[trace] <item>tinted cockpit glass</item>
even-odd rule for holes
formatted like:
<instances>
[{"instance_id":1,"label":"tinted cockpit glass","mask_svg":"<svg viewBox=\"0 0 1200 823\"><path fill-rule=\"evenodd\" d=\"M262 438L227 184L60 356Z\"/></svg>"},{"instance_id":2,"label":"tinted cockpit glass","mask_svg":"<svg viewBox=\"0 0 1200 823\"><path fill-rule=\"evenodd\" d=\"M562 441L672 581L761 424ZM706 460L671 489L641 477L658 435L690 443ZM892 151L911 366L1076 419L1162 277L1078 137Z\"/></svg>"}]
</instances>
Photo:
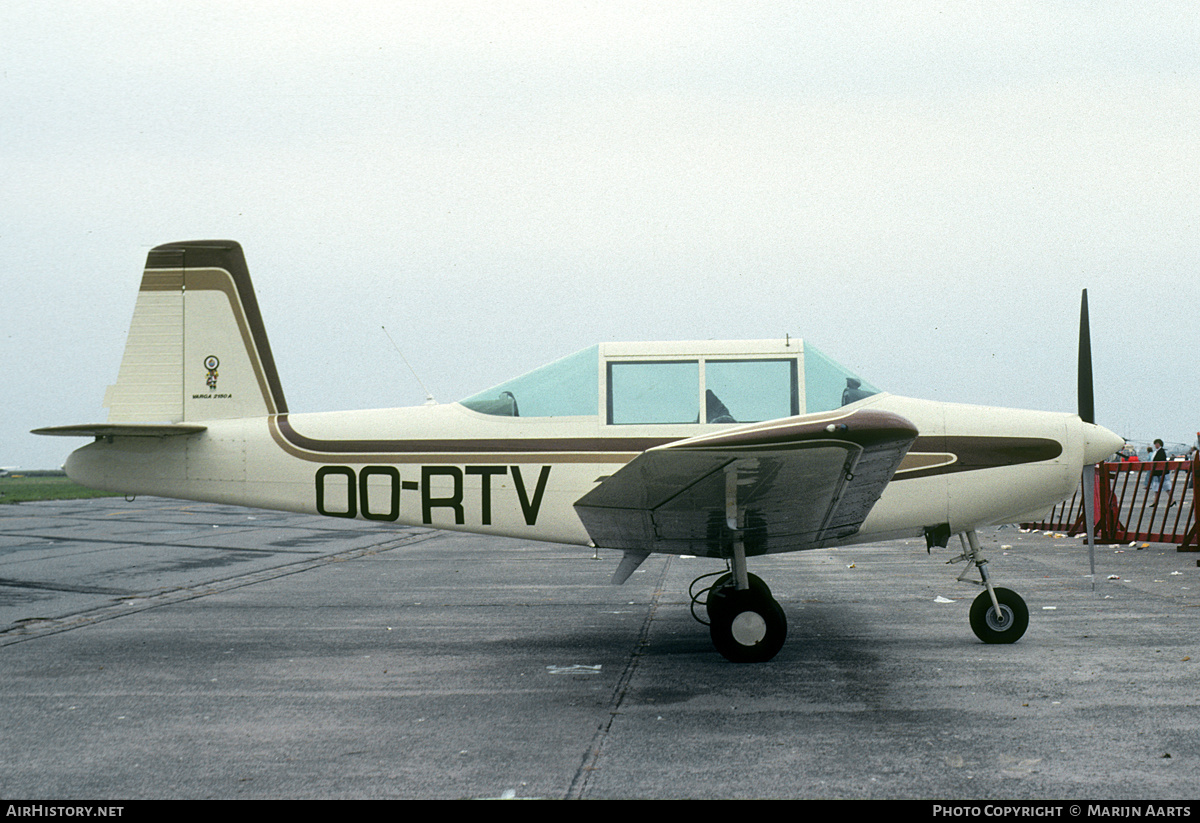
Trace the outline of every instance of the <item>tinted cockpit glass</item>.
<instances>
[{"instance_id":1,"label":"tinted cockpit glass","mask_svg":"<svg viewBox=\"0 0 1200 823\"><path fill-rule=\"evenodd\" d=\"M608 423L613 424L666 424L699 422L699 361L680 361L654 362L636 361L632 362L609 362L608 367Z\"/></svg>"},{"instance_id":2,"label":"tinted cockpit glass","mask_svg":"<svg viewBox=\"0 0 1200 823\"><path fill-rule=\"evenodd\" d=\"M831 359L805 341L804 346L805 402L807 413L833 410L871 395L878 394L879 390Z\"/></svg>"},{"instance_id":3,"label":"tinted cockpit glass","mask_svg":"<svg viewBox=\"0 0 1200 823\"><path fill-rule=\"evenodd\" d=\"M757 422L799 414L797 366L795 358L761 358L675 360L665 361L635 360L608 362L608 403L607 422L614 425L642 424L647 425L696 423L727 424Z\"/></svg>"},{"instance_id":4,"label":"tinted cockpit glass","mask_svg":"<svg viewBox=\"0 0 1200 823\"><path fill-rule=\"evenodd\" d=\"M705 364L705 383L708 409L707 423L741 423L758 422L782 418L798 414L796 360L789 359L774 359L707 360ZM714 403L721 404L714 409Z\"/></svg>"},{"instance_id":5,"label":"tinted cockpit glass","mask_svg":"<svg viewBox=\"0 0 1200 823\"><path fill-rule=\"evenodd\" d=\"M502 416L543 417L594 415L598 414L598 346L593 346L460 401L463 406L482 413Z\"/></svg>"},{"instance_id":6,"label":"tinted cockpit glass","mask_svg":"<svg viewBox=\"0 0 1200 823\"><path fill-rule=\"evenodd\" d=\"M463 400L461 404L479 413L512 417L604 416L611 425L728 424L760 422L805 413L829 411L877 393L877 389L805 342L800 364L795 357L768 353L758 356L727 356L661 359L606 356L602 364L599 346L593 346ZM606 381L606 409L600 406L600 376Z\"/></svg>"}]
</instances>

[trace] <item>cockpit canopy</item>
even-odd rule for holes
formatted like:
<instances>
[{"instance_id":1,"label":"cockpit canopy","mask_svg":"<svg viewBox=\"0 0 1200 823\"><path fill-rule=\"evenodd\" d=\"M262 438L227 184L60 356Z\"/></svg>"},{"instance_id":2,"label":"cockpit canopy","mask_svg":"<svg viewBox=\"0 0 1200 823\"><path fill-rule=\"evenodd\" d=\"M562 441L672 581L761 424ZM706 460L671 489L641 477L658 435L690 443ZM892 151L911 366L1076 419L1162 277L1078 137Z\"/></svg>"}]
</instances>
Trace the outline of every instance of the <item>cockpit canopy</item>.
<instances>
[{"instance_id":1,"label":"cockpit canopy","mask_svg":"<svg viewBox=\"0 0 1200 823\"><path fill-rule=\"evenodd\" d=\"M833 409L877 393L877 389L803 341L796 340L598 344L460 401L463 406L484 414L518 417L598 416L608 425L633 425L750 423Z\"/></svg>"}]
</instances>

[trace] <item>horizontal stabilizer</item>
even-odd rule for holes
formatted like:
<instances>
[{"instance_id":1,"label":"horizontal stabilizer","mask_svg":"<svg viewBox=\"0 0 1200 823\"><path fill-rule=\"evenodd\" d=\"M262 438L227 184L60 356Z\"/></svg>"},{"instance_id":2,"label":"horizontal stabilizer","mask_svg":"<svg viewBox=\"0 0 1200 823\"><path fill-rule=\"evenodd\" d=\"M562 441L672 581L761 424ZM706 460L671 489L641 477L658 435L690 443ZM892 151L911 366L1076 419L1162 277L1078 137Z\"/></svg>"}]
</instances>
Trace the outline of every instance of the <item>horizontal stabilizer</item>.
<instances>
[{"instance_id":1,"label":"horizontal stabilizer","mask_svg":"<svg viewBox=\"0 0 1200 823\"><path fill-rule=\"evenodd\" d=\"M30 433L41 435L64 436L123 437L164 437L197 434L206 430L206 426L197 424L181 423L152 424L120 423L94 423L89 424L37 428Z\"/></svg>"}]
</instances>

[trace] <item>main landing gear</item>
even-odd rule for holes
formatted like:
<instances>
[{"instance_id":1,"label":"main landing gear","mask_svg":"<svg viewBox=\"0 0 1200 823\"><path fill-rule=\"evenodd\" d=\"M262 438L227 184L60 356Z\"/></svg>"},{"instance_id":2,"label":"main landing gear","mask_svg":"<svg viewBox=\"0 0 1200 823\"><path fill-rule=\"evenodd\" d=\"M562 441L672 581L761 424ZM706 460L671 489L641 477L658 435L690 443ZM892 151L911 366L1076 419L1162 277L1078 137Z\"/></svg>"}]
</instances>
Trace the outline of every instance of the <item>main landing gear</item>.
<instances>
[{"instance_id":1,"label":"main landing gear","mask_svg":"<svg viewBox=\"0 0 1200 823\"><path fill-rule=\"evenodd\" d=\"M993 587L987 571L987 560L983 557L975 530L971 530L959 535L963 546L963 554L948 562L969 561L969 565L957 579L964 582L972 567L980 569L981 584L986 588L975 599L970 609L969 618L972 629L980 640L986 643L1014 643L1022 637L1028 626L1028 609L1024 601L1017 593L1005 588Z\"/></svg>"},{"instance_id":2,"label":"main landing gear","mask_svg":"<svg viewBox=\"0 0 1200 823\"><path fill-rule=\"evenodd\" d=\"M746 574L746 588L738 588L736 581L736 572L723 573L712 586L695 592L696 584L714 575L706 575L694 581L692 587L693 615L699 622L708 624L712 641L716 649L728 660L738 663L764 662L773 658L781 649L786 639L787 629L786 616L765 583L757 576ZM697 605L703 605L706 611L707 621L699 617L694 610Z\"/></svg>"},{"instance_id":3,"label":"main landing gear","mask_svg":"<svg viewBox=\"0 0 1200 823\"><path fill-rule=\"evenodd\" d=\"M726 659L736 663L764 662L773 658L783 646L787 632L786 616L764 582L747 571L745 545L743 541L745 510L738 505L738 475L736 463L732 463L725 469L725 524L729 541L726 545L729 561L729 572L723 574L708 588L696 591L697 584L714 575L705 575L692 582L692 615L701 623L707 623L714 646ZM696 605L704 604L707 621L696 615Z\"/></svg>"}]
</instances>

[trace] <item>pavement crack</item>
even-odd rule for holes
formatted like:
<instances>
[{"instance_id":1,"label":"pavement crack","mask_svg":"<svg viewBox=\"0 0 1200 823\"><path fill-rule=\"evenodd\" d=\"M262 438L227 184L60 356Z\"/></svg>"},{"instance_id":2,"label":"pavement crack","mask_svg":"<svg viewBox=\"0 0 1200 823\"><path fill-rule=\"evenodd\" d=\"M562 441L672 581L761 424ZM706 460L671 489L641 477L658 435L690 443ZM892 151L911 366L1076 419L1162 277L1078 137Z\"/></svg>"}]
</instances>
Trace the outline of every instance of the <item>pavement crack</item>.
<instances>
[{"instance_id":1,"label":"pavement crack","mask_svg":"<svg viewBox=\"0 0 1200 823\"><path fill-rule=\"evenodd\" d=\"M47 591L52 591L119 596L129 596L134 593L129 590L92 586L61 584L5 578L0 578L0 587L28 589Z\"/></svg>"},{"instance_id":2,"label":"pavement crack","mask_svg":"<svg viewBox=\"0 0 1200 823\"><path fill-rule=\"evenodd\" d=\"M651 627L665 590L665 582L674 556L667 555L636 643L614 688L606 719L593 736L584 754L582 761L569 786L564 799L582 799L592 775L596 771L615 718L619 715L633 677L648 646Z\"/></svg>"},{"instance_id":3,"label":"pavement crack","mask_svg":"<svg viewBox=\"0 0 1200 823\"><path fill-rule=\"evenodd\" d=\"M329 564L376 554L427 540L439 534L436 530L424 533L410 534L374 545L297 561L268 569L156 592L97 592L118 596L118 602L92 609L61 616L28 622L19 622L0 632L0 647L59 633L163 606L191 600L303 572Z\"/></svg>"}]
</instances>

